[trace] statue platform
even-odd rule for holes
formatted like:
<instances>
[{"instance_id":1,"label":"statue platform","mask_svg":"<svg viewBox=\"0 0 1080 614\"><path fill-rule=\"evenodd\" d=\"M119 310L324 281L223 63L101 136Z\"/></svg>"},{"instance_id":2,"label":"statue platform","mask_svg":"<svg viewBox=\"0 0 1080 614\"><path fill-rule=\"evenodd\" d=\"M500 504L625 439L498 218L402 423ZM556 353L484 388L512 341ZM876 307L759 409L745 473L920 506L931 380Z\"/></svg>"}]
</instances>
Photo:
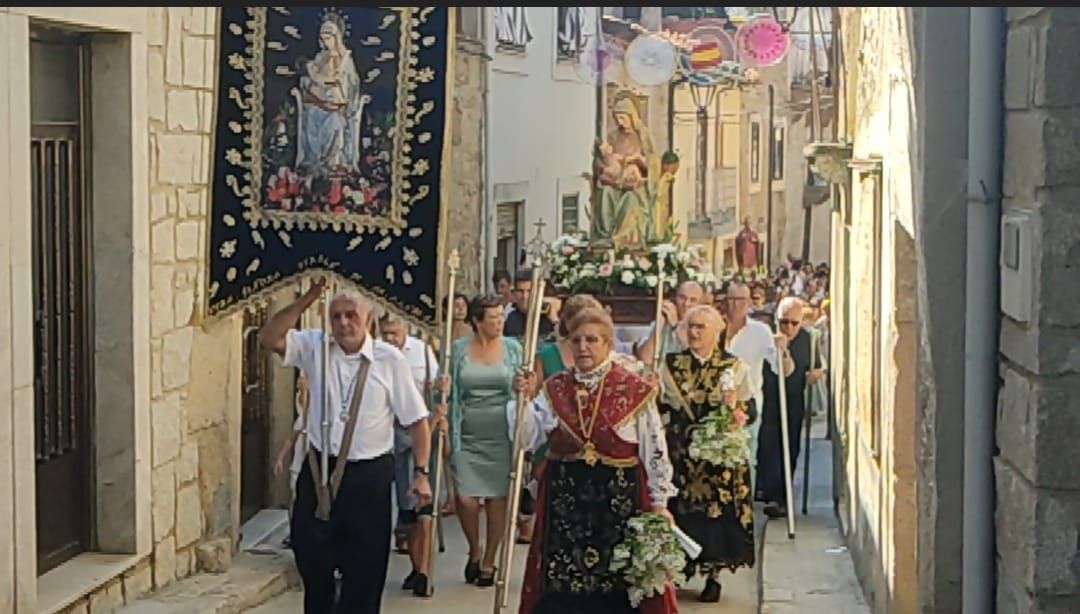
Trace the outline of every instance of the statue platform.
<instances>
[{"instance_id":1,"label":"statue platform","mask_svg":"<svg viewBox=\"0 0 1080 614\"><path fill-rule=\"evenodd\" d=\"M615 325L648 325L652 323L656 314L656 299L654 291L637 288L625 288L614 294L591 294L609 310ZM572 294L568 292L561 291L556 294L563 302Z\"/></svg>"}]
</instances>

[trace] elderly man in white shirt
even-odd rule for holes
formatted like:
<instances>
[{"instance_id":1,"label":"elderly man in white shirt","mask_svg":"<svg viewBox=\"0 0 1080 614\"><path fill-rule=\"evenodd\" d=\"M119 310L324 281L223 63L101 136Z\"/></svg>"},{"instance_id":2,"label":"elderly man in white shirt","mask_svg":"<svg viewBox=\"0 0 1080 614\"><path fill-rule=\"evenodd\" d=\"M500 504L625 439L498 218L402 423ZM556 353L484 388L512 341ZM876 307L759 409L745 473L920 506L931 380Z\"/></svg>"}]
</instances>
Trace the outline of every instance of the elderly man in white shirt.
<instances>
[{"instance_id":1,"label":"elderly man in white shirt","mask_svg":"<svg viewBox=\"0 0 1080 614\"><path fill-rule=\"evenodd\" d=\"M304 614L327 614L335 609L335 568L341 572L342 584L336 611L379 613L390 555L394 433L395 419L409 429L417 471L410 488L421 507L432 500L427 476L430 436L427 407L412 378L408 361L398 349L367 334L372 322L370 304L354 291L339 292L330 302L331 335L328 376L324 379L322 354L324 330L293 330L303 312L316 302L326 286L321 278L298 300L273 316L260 330L260 343L283 358L283 365L300 368L309 378L311 391L306 435L312 448L299 476L291 521L292 546L304 587ZM329 454L330 488L323 489L319 459L324 448ZM319 499L331 498L328 518L320 518ZM324 414L330 420L330 441L323 442L322 425ZM328 387L329 407L323 407L324 380ZM340 471L340 486L335 494L331 486ZM345 433L347 423L355 421L352 433ZM339 462L347 464L335 472Z\"/></svg>"},{"instance_id":2,"label":"elderly man in white shirt","mask_svg":"<svg viewBox=\"0 0 1080 614\"><path fill-rule=\"evenodd\" d=\"M759 417L763 409L763 365L767 361L772 371L776 373L777 348L775 336L769 327L763 323L748 317L751 306L751 291L745 283L733 282L727 287L725 309L728 322L725 332L725 348L747 365L756 411ZM757 419L748 427L751 433L750 444L751 483L756 485L758 436L761 428L761 420Z\"/></svg>"},{"instance_id":3,"label":"elderly man in white shirt","mask_svg":"<svg viewBox=\"0 0 1080 614\"><path fill-rule=\"evenodd\" d=\"M407 549L412 565L412 570L402 583L402 590L412 590L415 596L428 597L429 569L428 555L433 504L417 508L415 498L408 493L409 480L413 469L412 456L412 443L406 428L395 424L395 492L398 508L398 527L406 536ZM438 377L438 363L434 352L429 345L409 334L408 324L401 318L386 311L379 319L379 331L383 339L403 353L410 366L413 379L418 389L426 396L430 394L433 381Z\"/></svg>"}]
</instances>

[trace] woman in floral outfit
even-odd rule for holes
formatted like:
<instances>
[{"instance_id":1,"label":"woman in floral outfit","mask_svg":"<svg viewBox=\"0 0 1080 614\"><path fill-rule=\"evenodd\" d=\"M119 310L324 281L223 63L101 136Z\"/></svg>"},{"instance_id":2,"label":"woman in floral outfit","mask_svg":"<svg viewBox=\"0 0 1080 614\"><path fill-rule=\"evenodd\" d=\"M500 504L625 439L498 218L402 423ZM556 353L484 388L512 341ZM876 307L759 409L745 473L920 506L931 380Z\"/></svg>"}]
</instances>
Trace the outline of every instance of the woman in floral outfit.
<instances>
[{"instance_id":1,"label":"woman in floral outfit","mask_svg":"<svg viewBox=\"0 0 1080 614\"><path fill-rule=\"evenodd\" d=\"M688 349L666 356L663 372L663 390L659 410L666 428L668 449L674 470L673 482L680 493L669 502L669 508L679 526L704 548L699 558L688 562L687 578L699 573L707 577L700 601L715 602L720 598L719 570L754 566L755 557L752 502L746 428L757 417L746 366L718 343L725 326L722 316L710 305L691 307L686 316ZM695 443L694 431L702 431L696 438L712 444L704 453L702 443Z\"/></svg>"}]
</instances>

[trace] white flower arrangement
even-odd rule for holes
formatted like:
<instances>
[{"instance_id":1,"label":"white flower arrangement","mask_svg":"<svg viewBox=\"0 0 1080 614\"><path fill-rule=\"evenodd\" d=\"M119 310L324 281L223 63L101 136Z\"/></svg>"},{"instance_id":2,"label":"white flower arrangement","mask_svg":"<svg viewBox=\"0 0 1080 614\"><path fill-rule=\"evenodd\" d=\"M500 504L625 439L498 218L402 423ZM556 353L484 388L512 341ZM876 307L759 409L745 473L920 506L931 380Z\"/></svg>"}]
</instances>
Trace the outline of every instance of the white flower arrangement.
<instances>
[{"instance_id":1,"label":"white flower arrangement","mask_svg":"<svg viewBox=\"0 0 1080 614\"><path fill-rule=\"evenodd\" d=\"M679 541L666 518L653 512L645 512L630 519L627 523L627 535L614 549L610 569L615 572L621 572L628 587L629 601L636 608L646 598L663 593L669 581L679 585L686 581L683 571L686 564L686 556Z\"/></svg>"},{"instance_id":2,"label":"white flower arrangement","mask_svg":"<svg viewBox=\"0 0 1080 614\"><path fill-rule=\"evenodd\" d=\"M733 467L748 460L750 452L750 432L744 428L748 420L748 415L741 408L728 406L725 402L720 404L691 429L691 441L688 451L691 458L718 466ZM734 391L734 376L729 368L721 377L721 389L725 391Z\"/></svg>"},{"instance_id":3,"label":"white flower arrangement","mask_svg":"<svg viewBox=\"0 0 1080 614\"><path fill-rule=\"evenodd\" d=\"M717 279L701 256L699 246L684 248L671 243L662 243L654 246L646 253L621 248L609 250L604 254L590 253L587 242L583 238L573 235L563 235L552 243L546 260L550 266L552 286L574 293L583 292L598 294L612 294L623 288L639 288L647 291L656 288L663 272L665 287L671 287L680 282L688 280L696 281L711 288Z\"/></svg>"}]
</instances>

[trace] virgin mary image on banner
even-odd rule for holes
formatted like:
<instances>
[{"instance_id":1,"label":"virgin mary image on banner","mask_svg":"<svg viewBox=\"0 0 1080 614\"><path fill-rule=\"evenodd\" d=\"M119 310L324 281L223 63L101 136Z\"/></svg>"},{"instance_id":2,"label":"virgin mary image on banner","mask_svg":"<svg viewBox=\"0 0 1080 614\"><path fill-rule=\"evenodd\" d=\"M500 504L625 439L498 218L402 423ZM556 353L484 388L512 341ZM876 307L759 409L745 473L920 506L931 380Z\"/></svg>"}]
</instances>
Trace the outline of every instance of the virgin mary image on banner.
<instances>
[{"instance_id":1,"label":"virgin mary image on banner","mask_svg":"<svg viewBox=\"0 0 1080 614\"><path fill-rule=\"evenodd\" d=\"M351 53L345 46L343 18L331 13L322 22L319 32L320 50L313 60L303 62L299 88L291 91L299 99L298 146L296 168L302 175L324 178L336 173L359 173L360 139L360 127L364 105L371 100L371 96L360 92L360 82Z\"/></svg>"},{"instance_id":2,"label":"virgin mary image on banner","mask_svg":"<svg viewBox=\"0 0 1080 614\"><path fill-rule=\"evenodd\" d=\"M454 7L228 6L219 9L211 155L212 171L205 304L207 318L216 318L262 302L277 290L315 275L327 275L360 291L375 304L398 313L420 328L435 326L444 249L450 135L454 26Z\"/></svg>"},{"instance_id":3,"label":"virgin mary image on banner","mask_svg":"<svg viewBox=\"0 0 1080 614\"><path fill-rule=\"evenodd\" d=\"M391 214L393 141L390 136L396 123L394 86L398 68L399 48L393 12L384 19L389 27L379 34L353 32L360 29L373 29L370 24L351 25L340 12L326 10L311 31L303 31L304 23L282 25L283 38L267 48L263 165L264 209L299 213L348 214L381 217ZM267 20L267 39L272 38L275 19ZM292 32L300 36L299 41L290 40Z\"/></svg>"}]
</instances>

